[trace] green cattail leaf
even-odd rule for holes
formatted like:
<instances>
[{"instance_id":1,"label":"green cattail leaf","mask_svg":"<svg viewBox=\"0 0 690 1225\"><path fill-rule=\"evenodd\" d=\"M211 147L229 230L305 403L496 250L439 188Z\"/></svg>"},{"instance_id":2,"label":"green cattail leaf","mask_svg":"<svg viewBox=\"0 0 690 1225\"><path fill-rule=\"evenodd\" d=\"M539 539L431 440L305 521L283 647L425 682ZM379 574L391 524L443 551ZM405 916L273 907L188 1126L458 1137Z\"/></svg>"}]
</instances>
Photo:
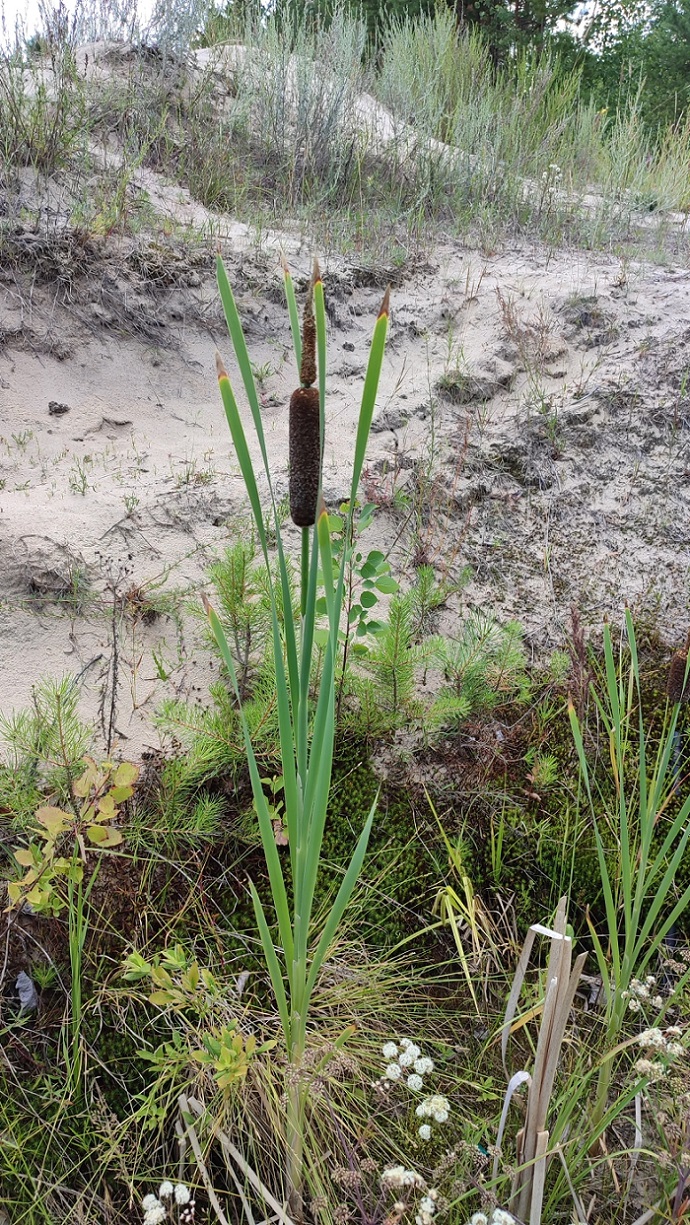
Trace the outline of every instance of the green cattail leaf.
<instances>
[{"instance_id":1,"label":"green cattail leaf","mask_svg":"<svg viewBox=\"0 0 690 1225\"><path fill-rule=\"evenodd\" d=\"M326 392L326 339L327 335L324 290L317 261L314 262L313 291L314 315L316 330L319 394L321 421L321 455L323 456L325 448L325 414Z\"/></svg>"},{"instance_id":2,"label":"green cattail leaf","mask_svg":"<svg viewBox=\"0 0 690 1225\"><path fill-rule=\"evenodd\" d=\"M299 321L299 315L292 277L285 257L281 253L281 264L284 276L284 288L288 309L297 371L300 372L302 348Z\"/></svg>"},{"instance_id":3,"label":"green cattail leaf","mask_svg":"<svg viewBox=\"0 0 690 1225\"><path fill-rule=\"evenodd\" d=\"M247 756L253 795L259 826L281 938L289 965L292 959L293 945L292 928L284 878L275 840L272 822L252 744L246 717L240 697L234 661L221 622L208 600L203 600L211 629L229 674L237 702ZM288 771L284 770L286 777L286 808L288 791L287 780Z\"/></svg>"},{"instance_id":4,"label":"green cattail leaf","mask_svg":"<svg viewBox=\"0 0 690 1225\"><path fill-rule=\"evenodd\" d=\"M359 483L369 437L383 359L388 325L389 309L389 293L387 289L374 330L362 398L355 447L355 452L350 502L351 507L355 506Z\"/></svg>"},{"instance_id":5,"label":"green cattail leaf","mask_svg":"<svg viewBox=\"0 0 690 1225\"><path fill-rule=\"evenodd\" d=\"M259 897L254 884L250 881L249 886L260 938L284 1033L288 1050L290 1049L291 1029L289 1009L283 977L268 923Z\"/></svg>"},{"instance_id":6,"label":"green cattail leaf","mask_svg":"<svg viewBox=\"0 0 690 1225\"><path fill-rule=\"evenodd\" d=\"M313 955L307 982L307 998L310 996L334 935L351 897L357 881L360 875L378 803L379 793L377 793L360 836L354 853L332 906L327 920Z\"/></svg>"},{"instance_id":7,"label":"green cattail leaf","mask_svg":"<svg viewBox=\"0 0 690 1225\"><path fill-rule=\"evenodd\" d=\"M230 286L222 259L218 255L217 262L217 280L226 320L255 427L271 495L273 500L272 484L259 402L251 364L241 323L232 291Z\"/></svg>"}]
</instances>

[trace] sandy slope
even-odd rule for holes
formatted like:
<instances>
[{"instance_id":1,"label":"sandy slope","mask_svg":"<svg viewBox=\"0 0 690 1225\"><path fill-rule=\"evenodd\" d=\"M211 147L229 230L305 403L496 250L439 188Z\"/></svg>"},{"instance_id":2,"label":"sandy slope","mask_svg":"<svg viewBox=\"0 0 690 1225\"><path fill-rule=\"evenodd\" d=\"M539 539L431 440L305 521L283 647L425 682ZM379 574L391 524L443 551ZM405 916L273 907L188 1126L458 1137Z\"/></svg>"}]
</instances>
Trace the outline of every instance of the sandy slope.
<instances>
[{"instance_id":1,"label":"sandy slope","mask_svg":"<svg viewBox=\"0 0 690 1225\"><path fill-rule=\"evenodd\" d=\"M688 619L688 525L690 277L685 271L629 267L622 278L620 261L570 252L551 257L526 249L485 256L448 244L421 268L398 270L391 329L365 493L385 503L406 486L411 499L428 472L416 531L404 505L381 512L374 535L395 543L396 564L409 571L413 550L452 576L471 566L471 582L446 613L447 629L465 605L476 604L522 620L537 653L562 642L571 604L578 604L591 627L619 614L625 602L653 614L670 643L683 637ZM79 673L86 711L109 710L114 627L120 644L116 730L128 753L157 740L150 720L163 687L203 695L210 667L179 600L176 617L160 596L200 589L208 562L243 530L244 502L213 375L214 347L231 356L216 303L210 251L192 271L180 256L177 285L161 286L132 268L161 253L158 246L135 243L97 252L85 276L75 280L70 300L56 305L53 289L34 289L30 316L18 281L6 277L2 290L0 505L0 659L4 711L29 702L32 684L43 674ZM382 289L357 283L370 278L344 264L324 268L331 316L328 427L324 485L332 505L346 492L366 343ZM277 257L272 252L237 255L228 244L226 255L262 384L265 419L278 490L286 489L287 402L294 380ZM307 278L310 252L292 256L296 278ZM148 603L165 611L150 622Z\"/></svg>"},{"instance_id":2,"label":"sandy slope","mask_svg":"<svg viewBox=\"0 0 690 1225\"><path fill-rule=\"evenodd\" d=\"M572 604L595 631L627 603L654 620L670 645L684 639L690 617L688 529L690 502L690 275L685 268L627 265L617 258L574 251L552 254L526 244L487 255L449 241L398 268L366 268L333 258L324 263L330 330L325 492L332 506L345 495L368 338L386 281L393 281L391 330L363 495L382 504L370 542L392 548L395 567L408 577L420 560L455 578L469 567L469 583L443 614L448 633L470 604L522 621L534 652L542 657L565 639ZM94 239L57 227L49 240L18 227L0 281L0 662L4 713L27 704L38 677L68 673L78 676L83 708L104 740L111 722L121 751L132 755L159 739L152 719L160 696L177 692L203 701L216 666L200 646L187 598L196 606L209 561L246 529L246 507L215 382L214 349L231 356L214 282L213 255L219 234L260 381L266 428L279 495L286 493L287 404L295 379L277 255L282 245L303 290L313 254L288 235L264 234L259 249L249 229L204 211L181 189L142 169L131 190L146 191L161 228L133 238ZM166 214L202 236L184 243L167 237Z\"/></svg>"}]
</instances>

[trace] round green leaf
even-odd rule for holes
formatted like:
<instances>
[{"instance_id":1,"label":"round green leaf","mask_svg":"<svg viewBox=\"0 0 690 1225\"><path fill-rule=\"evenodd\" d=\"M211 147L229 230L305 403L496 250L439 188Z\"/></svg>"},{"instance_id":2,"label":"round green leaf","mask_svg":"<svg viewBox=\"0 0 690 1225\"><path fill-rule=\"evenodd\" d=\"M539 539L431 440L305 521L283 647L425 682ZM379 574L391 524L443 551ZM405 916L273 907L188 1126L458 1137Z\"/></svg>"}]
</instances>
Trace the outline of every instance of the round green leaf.
<instances>
[{"instance_id":1,"label":"round green leaf","mask_svg":"<svg viewBox=\"0 0 690 1225\"><path fill-rule=\"evenodd\" d=\"M382 575L377 581L375 585L379 591L385 594L391 594L396 592L399 586L398 582L390 575Z\"/></svg>"}]
</instances>

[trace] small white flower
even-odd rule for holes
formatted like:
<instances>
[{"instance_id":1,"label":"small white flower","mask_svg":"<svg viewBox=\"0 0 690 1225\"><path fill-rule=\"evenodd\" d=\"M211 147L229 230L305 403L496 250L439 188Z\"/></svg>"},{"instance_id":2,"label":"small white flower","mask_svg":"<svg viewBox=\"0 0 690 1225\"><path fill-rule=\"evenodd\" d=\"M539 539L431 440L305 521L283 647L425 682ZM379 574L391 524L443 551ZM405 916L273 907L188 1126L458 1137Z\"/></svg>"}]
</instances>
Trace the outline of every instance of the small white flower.
<instances>
[{"instance_id":1,"label":"small white flower","mask_svg":"<svg viewBox=\"0 0 690 1225\"><path fill-rule=\"evenodd\" d=\"M652 1006L656 1009L660 1009L663 1005L663 1001L662 997L657 995L652 1000Z\"/></svg>"},{"instance_id":2,"label":"small white flower","mask_svg":"<svg viewBox=\"0 0 690 1225\"><path fill-rule=\"evenodd\" d=\"M422 1077L413 1072L407 1079L407 1085L410 1090L415 1091L420 1091L423 1087L423 1082Z\"/></svg>"},{"instance_id":3,"label":"small white flower","mask_svg":"<svg viewBox=\"0 0 690 1225\"><path fill-rule=\"evenodd\" d=\"M191 1193L187 1186L180 1183L175 1187L174 1196L176 1203L181 1206L189 1203L191 1199Z\"/></svg>"},{"instance_id":4,"label":"small white flower","mask_svg":"<svg viewBox=\"0 0 690 1225\"><path fill-rule=\"evenodd\" d=\"M407 1052L412 1055L413 1061L420 1057L421 1053L419 1046L415 1045L414 1043L410 1043L407 1047Z\"/></svg>"},{"instance_id":5,"label":"small white flower","mask_svg":"<svg viewBox=\"0 0 690 1225\"><path fill-rule=\"evenodd\" d=\"M630 998L628 1003L628 1007L630 1011L636 1012L640 1011L641 1006L639 1000L635 998Z\"/></svg>"},{"instance_id":6,"label":"small white flower","mask_svg":"<svg viewBox=\"0 0 690 1225\"><path fill-rule=\"evenodd\" d=\"M674 1058L678 1057L684 1053L684 1047L679 1042L668 1042L666 1048L666 1052L670 1057Z\"/></svg>"},{"instance_id":7,"label":"small white flower","mask_svg":"<svg viewBox=\"0 0 690 1225\"><path fill-rule=\"evenodd\" d=\"M491 1220L491 1225L515 1225L515 1219L512 1214L501 1209L494 1209Z\"/></svg>"},{"instance_id":8,"label":"small white flower","mask_svg":"<svg viewBox=\"0 0 690 1225\"><path fill-rule=\"evenodd\" d=\"M161 1223L165 1221L167 1214L165 1207L160 1202L157 1207L153 1207L144 1215L144 1225L161 1225Z\"/></svg>"},{"instance_id":9,"label":"small white flower","mask_svg":"<svg viewBox=\"0 0 690 1225\"><path fill-rule=\"evenodd\" d=\"M415 1071L421 1075L429 1074L433 1072L434 1066L432 1059L428 1057L420 1057L414 1061L414 1065Z\"/></svg>"},{"instance_id":10,"label":"small white flower","mask_svg":"<svg viewBox=\"0 0 690 1225\"><path fill-rule=\"evenodd\" d=\"M398 1080L402 1075L402 1071L398 1063L392 1063L387 1066L384 1075L384 1077L389 1080L394 1081Z\"/></svg>"},{"instance_id":11,"label":"small white flower","mask_svg":"<svg viewBox=\"0 0 690 1225\"><path fill-rule=\"evenodd\" d=\"M398 1056L398 1064L403 1068L410 1067L414 1064L414 1057L410 1048L408 1048Z\"/></svg>"},{"instance_id":12,"label":"small white flower","mask_svg":"<svg viewBox=\"0 0 690 1225\"><path fill-rule=\"evenodd\" d=\"M421 1139L425 1141L429 1140L431 1138L432 1132L431 1126L427 1124L422 1124L418 1130L418 1134Z\"/></svg>"},{"instance_id":13,"label":"small white flower","mask_svg":"<svg viewBox=\"0 0 690 1225\"><path fill-rule=\"evenodd\" d=\"M644 1031L638 1037L637 1041L640 1046L650 1048L662 1050L666 1047L666 1038L662 1030L658 1028L651 1028Z\"/></svg>"},{"instance_id":14,"label":"small white flower","mask_svg":"<svg viewBox=\"0 0 690 1225\"><path fill-rule=\"evenodd\" d=\"M384 1170L381 1176L381 1183L383 1187L400 1188L407 1186L421 1186L423 1182L420 1176L411 1170L406 1170L404 1166L398 1165Z\"/></svg>"},{"instance_id":15,"label":"small white flower","mask_svg":"<svg viewBox=\"0 0 690 1225\"><path fill-rule=\"evenodd\" d=\"M158 1198L153 1194L147 1194L142 1201L142 1207L145 1213L154 1208L160 1206Z\"/></svg>"},{"instance_id":16,"label":"small white flower","mask_svg":"<svg viewBox=\"0 0 690 1225\"><path fill-rule=\"evenodd\" d=\"M437 1110L434 1115L436 1122L440 1123L444 1123L448 1120L449 1114L447 1110Z\"/></svg>"},{"instance_id":17,"label":"small white flower","mask_svg":"<svg viewBox=\"0 0 690 1225\"><path fill-rule=\"evenodd\" d=\"M160 1200L167 1199L173 1195L173 1187L172 1183L166 1180L160 1184L158 1195Z\"/></svg>"},{"instance_id":18,"label":"small white flower","mask_svg":"<svg viewBox=\"0 0 690 1225\"><path fill-rule=\"evenodd\" d=\"M407 1049L411 1044L412 1046L411 1040L407 1038L400 1039L400 1045L403 1049Z\"/></svg>"},{"instance_id":19,"label":"small white flower","mask_svg":"<svg viewBox=\"0 0 690 1225\"><path fill-rule=\"evenodd\" d=\"M483 1212L475 1212L470 1219L469 1225L488 1225L488 1219Z\"/></svg>"},{"instance_id":20,"label":"small white flower","mask_svg":"<svg viewBox=\"0 0 690 1225\"><path fill-rule=\"evenodd\" d=\"M384 1044L382 1050L383 1055L386 1060L392 1060L398 1058L398 1046L392 1041Z\"/></svg>"},{"instance_id":21,"label":"small white flower","mask_svg":"<svg viewBox=\"0 0 690 1225\"><path fill-rule=\"evenodd\" d=\"M421 1212L426 1214L433 1215L436 1209L435 1202L429 1195L422 1197L419 1203L419 1207Z\"/></svg>"},{"instance_id":22,"label":"small white flower","mask_svg":"<svg viewBox=\"0 0 690 1225\"><path fill-rule=\"evenodd\" d=\"M635 1069L639 1076L654 1078L655 1065L653 1061L646 1059L641 1059L635 1063Z\"/></svg>"}]
</instances>

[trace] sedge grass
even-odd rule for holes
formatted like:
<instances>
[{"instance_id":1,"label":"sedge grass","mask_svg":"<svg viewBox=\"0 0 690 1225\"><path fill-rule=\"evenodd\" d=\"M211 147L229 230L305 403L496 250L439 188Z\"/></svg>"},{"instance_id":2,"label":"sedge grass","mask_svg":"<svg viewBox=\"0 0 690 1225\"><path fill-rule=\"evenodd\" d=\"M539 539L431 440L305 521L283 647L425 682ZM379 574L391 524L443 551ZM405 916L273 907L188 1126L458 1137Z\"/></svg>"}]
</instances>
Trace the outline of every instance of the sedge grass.
<instances>
[{"instance_id":1,"label":"sedge grass","mask_svg":"<svg viewBox=\"0 0 690 1225\"><path fill-rule=\"evenodd\" d=\"M275 943L270 920L252 883L250 887L258 931L278 1010L289 1061L297 1073L288 1086L287 1145L289 1198L292 1211L301 1216L301 1200L305 1091L298 1074L306 1052L311 999L323 964L361 870L376 808L375 798L326 920L316 927L313 911L329 797L335 738L335 673L350 551L343 547L339 566L334 570L329 519L318 490L312 526L302 526L300 619L293 612L289 567L273 485L255 381L237 308L222 260L218 259L217 274L224 312L250 409L269 490L269 508L264 508L235 394L221 360L217 359L220 392L251 507L254 524L267 568L285 812L293 902L289 901L286 874L277 849L269 802L264 793L260 770L243 707L234 660L220 619L207 602L207 614L237 699L259 828L270 884L277 934ZM353 516L382 364L388 317L387 293L375 326L363 391L355 447L349 514ZM326 380L326 329L323 284L315 269L313 292L321 435L323 456ZM316 608L319 577L323 585L329 624L315 703L310 694L317 617ZM285 267L285 285L298 371L303 365L293 281ZM272 579L265 509L272 519L278 560L278 579ZM344 539L353 539L350 523Z\"/></svg>"},{"instance_id":2,"label":"sedge grass","mask_svg":"<svg viewBox=\"0 0 690 1225\"><path fill-rule=\"evenodd\" d=\"M599 1067L590 1118L591 1142L597 1142L606 1125L610 1089L632 978L644 978L663 946L663 942L690 902L690 886L676 889L676 877L690 841L690 795L674 806L677 779L674 752L679 703L672 705L657 743L653 744L642 710L640 667L632 616L626 611L627 663L622 642L617 662L610 627L604 629L605 688L603 695L594 694L597 710L607 738L614 786L612 798L593 776L585 748L583 729L571 703L569 714L585 795L594 833L607 923L602 933L588 920L606 1001L604 1051ZM674 989L680 991L690 975L689 969Z\"/></svg>"}]
</instances>

